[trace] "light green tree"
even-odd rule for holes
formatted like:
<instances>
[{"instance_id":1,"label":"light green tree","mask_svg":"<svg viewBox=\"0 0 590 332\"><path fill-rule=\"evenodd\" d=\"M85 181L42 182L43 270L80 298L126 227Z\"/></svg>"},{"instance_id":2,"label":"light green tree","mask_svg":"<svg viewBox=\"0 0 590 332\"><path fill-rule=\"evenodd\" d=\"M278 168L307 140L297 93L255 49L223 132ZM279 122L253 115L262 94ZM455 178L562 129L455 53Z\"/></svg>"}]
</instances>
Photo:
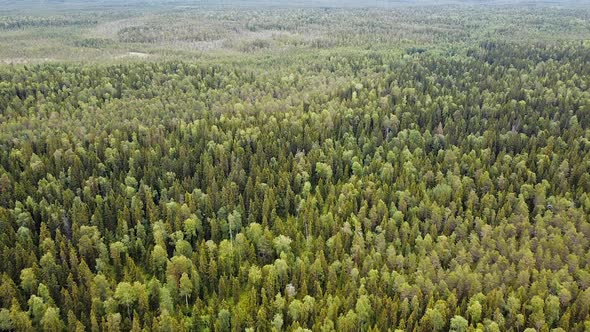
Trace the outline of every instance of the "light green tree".
<instances>
[{"instance_id":1,"label":"light green tree","mask_svg":"<svg viewBox=\"0 0 590 332\"><path fill-rule=\"evenodd\" d=\"M463 317L459 315L456 315L451 319L450 324L450 331L457 332L466 332L468 327L468 321Z\"/></svg>"},{"instance_id":2,"label":"light green tree","mask_svg":"<svg viewBox=\"0 0 590 332\"><path fill-rule=\"evenodd\" d=\"M57 308L51 307L46 310L40 323L43 331L48 332L59 332L64 329L64 325L60 318L59 309Z\"/></svg>"},{"instance_id":3,"label":"light green tree","mask_svg":"<svg viewBox=\"0 0 590 332\"><path fill-rule=\"evenodd\" d=\"M273 243L274 248L278 255L279 255L284 252L285 253L289 253L291 248L290 247L292 240L288 237L284 235L280 235L274 238Z\"/></svg>"},{"instance_id":4,"label":"light green tree","mask_svg":"<svg viewBox=\"0 0 590 332\"><path fill-rule=\"evenodd\" d=\"M188 306L188 298L192 292L193 288L193 285L187 273L183 273L180 279L180 284L179 289L180 295L185 297L185 301L187 308Z\"/></svg>"},{"instance_id":5,"label":"light green tree","mask_svg":"<svg viewBox=\"0 0 590 332\"><path fill-rule=\"evenodd\" d=\"M21 271L20 276L21 282L21 286L27 293L31 294L35 292L37 287L38 281L32 268L26 268L22 270Z\"/></svg>"},{"instance_id":6,"label":"light green tree","mask_svg":"<svg viewBox=\"0 0 590 332\"><path fill-rule=\"evenodd\" d=\"M127 306L128 316L131 317L131 307L137 300L137 295L133 287L130 283L126 282L120 282L117 286L114 296L119 302L121 304Z\"/></svg>"},{"instance_id":7,"label":"light green tree","mask_svg":"<svg viewBox=\"0 0 590 332\"><path fill-rule=\"evenodd\" d=\"M477 300L473 300L469 305L467 310L470 318L473 323L477 323L481 320L482 307L479 301Z\"/></svg>"}]
</instances>

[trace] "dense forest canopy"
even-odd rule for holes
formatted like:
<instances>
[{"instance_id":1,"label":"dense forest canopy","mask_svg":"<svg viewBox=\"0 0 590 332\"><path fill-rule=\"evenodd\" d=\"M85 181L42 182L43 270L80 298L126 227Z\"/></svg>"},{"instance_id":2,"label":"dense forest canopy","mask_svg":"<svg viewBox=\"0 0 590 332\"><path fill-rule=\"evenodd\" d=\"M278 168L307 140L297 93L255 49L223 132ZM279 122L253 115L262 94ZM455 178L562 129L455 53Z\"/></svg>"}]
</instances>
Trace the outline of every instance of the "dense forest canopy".
<instances>
[{"instance_id":1,"label":"dense forest canopy","mask_svg":"<svg viewBox=\"0 0 590 332\"><path fill-rule=\"evenodd\" d=\"M38 1L5 1L7 12L0 17L0 331L589 331L590 325L590 6L559 1L528 4L458 1L445 5L407 3L386 8L339 8L291 6L255 6L256 1L232 2L227 6L187 6L182 1L134 3L67 1L40 9Z\"/></svg>"}]
</instances>

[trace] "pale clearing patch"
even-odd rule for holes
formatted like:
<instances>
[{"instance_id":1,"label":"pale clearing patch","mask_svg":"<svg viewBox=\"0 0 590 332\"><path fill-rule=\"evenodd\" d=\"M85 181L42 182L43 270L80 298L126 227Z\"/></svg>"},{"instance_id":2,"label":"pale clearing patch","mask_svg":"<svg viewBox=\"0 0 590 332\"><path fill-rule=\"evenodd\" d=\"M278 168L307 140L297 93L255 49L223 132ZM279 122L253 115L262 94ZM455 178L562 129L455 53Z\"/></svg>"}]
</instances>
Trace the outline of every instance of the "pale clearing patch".
<instances>
[{"instance_id":1,"label":"pale clearing patch","mask_svg":"<svg viewBox=\"0 0 590 332\"><path fill-rule=\"evenodd\" d=\"M3 58L5 59L0 59L0 63L4 64L15 65L23 64L36 63L40 63L49 62L55 60L52 58L33 58L27 59L29 58Z\"/></svg>"},{"instance_id":2,"label":"pale clearing patch","mask_svg":"<svg viewBox=\"0 0 590 332\"><path fill-rule=\"evenodd\" d=\"M140 58L144 59L150 57L151 55L147 53L130 51L116 56L113 56L114 59L133 58Z\"/></svg>"},{"instance_id":3,"label":"pale clearing patch","mask_svg":"<svg viewBox=\"0 0 590 332\"><path fill-rule=\"evenodd\" d=\"M135 17L123 19L102 23L88 31L87 36L90 37L110 39L118 39L118 32L122 29L138 25L141 25L148 21L154 17L154 15L147 15L142 17Z\"/></svg>"},{"instance_id":4,"label":"pale clearing patch","mask_svg":"<svg viewBox=\"0 0 590 332\"><path fill-rule=\"evenodd\" d=\"M160 44L160 46L166 47L170 50L189 51L194 51L201 52L214 50L222 48L224 43L223 38L218 40L206 41L174 41Z\"/></svg>"},{"instance_id":5,"label":"pale clearing patch","mask_svg":"<svg viewBox=\"0 0 590 332\"><path fill-rule=\"evenodd\" d=\"M127 56L134 57L136 57L145 58L149 56L149 54L140 52L127 52Z\"/></svg>"}]
</instances>

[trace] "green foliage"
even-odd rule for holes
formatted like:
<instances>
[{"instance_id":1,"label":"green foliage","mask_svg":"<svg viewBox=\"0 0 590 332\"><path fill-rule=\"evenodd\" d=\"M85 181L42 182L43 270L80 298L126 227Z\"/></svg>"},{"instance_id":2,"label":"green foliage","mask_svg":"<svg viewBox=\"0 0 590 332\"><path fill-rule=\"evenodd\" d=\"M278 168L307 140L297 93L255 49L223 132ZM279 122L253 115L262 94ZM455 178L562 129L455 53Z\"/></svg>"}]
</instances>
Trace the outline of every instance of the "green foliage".
<instances>
[{"instance_id":1,"label":"green foliage","mask_svg":"<svg viewBox=\"0 0 590 332\"><path fill-rule=\"evenodd\" d=\"M120 282L117 286L114 295L117 300L123 305L127 307L128 312L129 316L131 307L137 300L137 295L131 284L127 282Z\"/></svg>"},{"instance_id":2,"label":"green foliage","mask_svg":"<svg viewBox=\"0 0 590 332\"><path fill-rule=\"evenodd\" d=\"M48 332L58 332L63 330L64 325L60 318L59 314L60 310L57 308L50 307L46 309L46 310L40 322L41 327L43 331Z\"/></svg>"},{"instance_id":3,"label":"green foliage","mask_svg":"<svg viewBox=\"0 0 590 332\"><path fill-rule=\"evenodd\" d=\"M10 313L8 309L0 309L0 330L5 331L9 331L14 329L14 325L11 316L10 318Z\"/></svg>"},{"instance_id":4,"label":"green foliage","mask_svg":"<svg viewBox=\"0 0 590 332\"><path fill-rule=\"evenodd\" d=\"M185 301L187 306L188 306L188 298L191 294L193 289L193 285L187 273L183 273L179 282L179 292L181 296L185 297Z\"/></svg>"},{"instance_id":5,"label":"green foliage","mask_svg":"<svg viewBox=\"0 0 590 332\"><path fill-rule=\"evenodd\" d=\"M282 253L289 253L290 251L290 246L292 242L292 240L288 237L281 234L273 240L273 244L275 249L277 253L278 256Z\"/></svg>"},{"instance_id":6,"label":"green foliage","mask_svg":"<svg viewBox=\"0 0 590 332\"><path fill-rule=\"evenodd\" d=\"M450 319L450 331L459 332L466 332L468 328L468 322L464 317L457 315Z\"/></svg>"},{"instance_id":7,"label":"green foliage","mask_svg":"<svg viewBox=\"0 0 590 332\"><path fill-rule=\"evenodd\" d=\"M0 20L0 61L22 55L83 51L92 61L77 62L78 53L63 62L32 65L0 65L0 330L33 331L519 331L583 331L588 328L590 305L590 93L588 6L573 9L530 6L418 6L383 9L285 8L176 8L147 5L124 12L85 11L38 16L10 13ZM136 59L116 58L133 48Z\"/></svg>"}]
</instances>

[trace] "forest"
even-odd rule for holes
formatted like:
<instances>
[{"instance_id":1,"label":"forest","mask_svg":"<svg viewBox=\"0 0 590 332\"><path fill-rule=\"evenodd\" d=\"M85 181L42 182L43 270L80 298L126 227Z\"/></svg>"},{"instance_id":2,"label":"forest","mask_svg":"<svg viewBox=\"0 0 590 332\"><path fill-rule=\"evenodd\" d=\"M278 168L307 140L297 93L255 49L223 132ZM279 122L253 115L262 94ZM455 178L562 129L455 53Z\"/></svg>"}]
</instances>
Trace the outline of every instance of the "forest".
<instances>
[{"instance_id":1,"label":"forest","mask_svg":"<svg viewBox=\"0 0 590 332\"><path fill-rule=\"evenodd\" d=\"M518 3L458 1L443 4L402 2L379 7L344 6L263 6L255 2L228 2L226 6L163 1L122 4L66 0L49 3L42 11L35 1L9 2L0 17L0 331L220 331L370 331L543 332L590 331L590 5L561 2Z\"/></svg>"}]
</instances>

